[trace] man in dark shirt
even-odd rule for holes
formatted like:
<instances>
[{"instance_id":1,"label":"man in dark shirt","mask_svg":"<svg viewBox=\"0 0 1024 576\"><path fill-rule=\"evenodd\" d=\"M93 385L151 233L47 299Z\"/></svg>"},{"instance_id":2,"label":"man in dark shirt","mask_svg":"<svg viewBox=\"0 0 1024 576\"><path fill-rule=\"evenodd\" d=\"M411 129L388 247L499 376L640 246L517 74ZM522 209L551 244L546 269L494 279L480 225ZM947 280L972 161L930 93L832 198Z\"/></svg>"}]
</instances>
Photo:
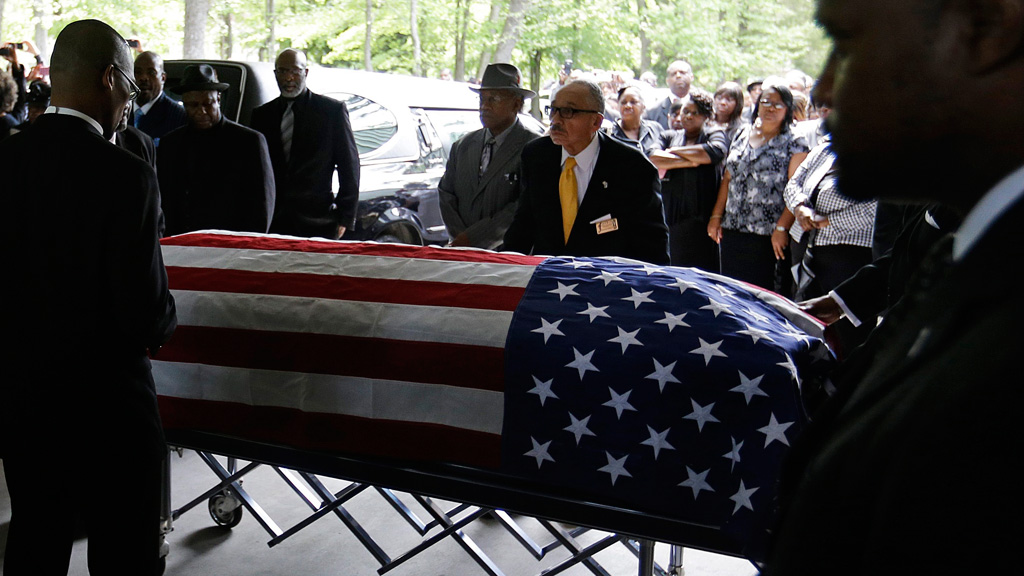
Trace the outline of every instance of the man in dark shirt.
<instances>
[{"instance_id":1,"label":"man in dark shirt","mask_svg":"<svg viewBox=\"0 0 1024 576\"><path fill-rule=\"evenodd\" d=\"M315 236L336 239L354 226L359 194L360 161L346 106L343 102L313 93L306 87L307 61L303 53L289 48L279 55L275 64L275 75L282 95L254 110L252 116L252 127L262 133L269 147L278 193L271 231L276 233L309 237ZM332 178L336 171L339 187L336 195L332 188Z\"/></svg>"},{"instance_id":2,"label":"man in dark shirt","mask_svg":"<svg viewBox=\"0 0 1024 576\"><path fill-rule=\"evenodd\" d=\"M12 170L0 182L0 250L5 266L5 280L0 286L0 298L5 304L0 326L9 335L0 351L0 447L12 511L4 557L4 576L67 573L77 524L88 534L89 570L94 574L157 574L162 467L166 452L149 361L176 327L174 302L169 292L158 236L159 192L153 168L108 141L137 89L132 79L131 60L125 40L102 21L86 20L67 24L56 40L52 56L52 105L30 129L0 142L0 156L13 167L44 163L48 170ZM47 223L73 224L74 234L41 234ZM131 471L130 494L110 476L112 470Z\"/></svg>"},{"instance_id":3,"label":"man in dark shirt","mask_svg":"<svg viewBox=\"0 0 1024 576\"><path fill-rule=\"evenodd\" d=\"M275 204L275 181L264 137L259 133L224 118L220 109L221 92L229 88L228 84L219 82L215 71L211 66L203 64L186 67L181 85L174 90L182 95L188 117L188 124L167 134L159 147L158 170L167 235L173 235L203 229L214 229L266 233L269 227Z\"/></svg>"},{"instance_id":4,"label":"man in dark shirt","mask_svg":"<svg viewBox=\"0 0 1024 576\"><path fill-rule=\"evenodd\" d=\"M186 124L186 115L182 105L168 96L163 90L166 80L162 57L154 52L147 51L140 54L136 59L134 65L135 76L140 90L133 114L130 118L131 123L152 138L157 147L163 135Z\"/></svg>"}]
</instances>

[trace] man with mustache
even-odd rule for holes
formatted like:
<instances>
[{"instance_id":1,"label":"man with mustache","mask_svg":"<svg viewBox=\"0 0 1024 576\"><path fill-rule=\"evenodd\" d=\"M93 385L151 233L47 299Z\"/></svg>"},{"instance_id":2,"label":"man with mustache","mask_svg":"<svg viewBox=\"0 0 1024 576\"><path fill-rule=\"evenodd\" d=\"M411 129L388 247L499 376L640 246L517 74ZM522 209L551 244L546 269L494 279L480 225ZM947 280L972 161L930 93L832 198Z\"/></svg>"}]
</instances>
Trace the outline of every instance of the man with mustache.
<instances>
[{"instance_id":1,"label":"man with mustache","mask_svg":"<svg viewBox=\"0 0 1024 576\"><path fill-rule=\"evenodd\" d=\"M639 150L601 132L605 100L599 85L586 80L575 80L559 90L549 110L551 121L548 137L539 138L525 146L522 155L522 192L513 221L505 235L505 249L524 253L577 256L619 256L660 264L668 264L668 233L664 217L657 169Z\"/></svg>"},{"instance_id":2,"label":"man with mustache","mask_svg":"<svg viewBox=\"0 0 1024 576\"><path fill-rule=\"evenodd\" d=\"M1019 571L1020 514L1019 473L1012 462L1019 461L1024 439L1020 423L1022 393L1019 352L1012 339L1019 332L1024 306L1015 272L1024 262L1024 138L1024 0L818 0L817 19L835 42L817 88L834 103L827 122L832 132L839 189L848 197L943 203L965 216L962 225L935 246L908 283L904 296L832 379L837 393L812 415L813 422L796 441L780 485L781 516L765 575L1005 574Z\"/></svg>"},{"instance_id":3,"label":"man with mustache","mask_svg":"<svg viewBox=\"0 0 1024 576\"><path fill-rule=\"evenodd\" d=\"M308 72L306 55L294 49L285 49L275 61L275 74L281 96L253 110L251 126L265 136L269 150L277 188L277 199L270 232L298 236L337 239L354 226L359 193L360 161L346 106L343 102L313 93L305 86ZM332 189L332 179L336 170L340 189L335 193Z\"/></svg>"},{"instance_id":4,"label":"man with mustache","mask_svg":"<svg viewBox=\"0 0 1024 576\"><path fill-rule=\"evenodd\" d=\"M162 57L154 52L146 51L137 56L134 63L135 76L139 87L139 94L133 114L129 118L129 123L151 137L157 147L163 135L186 124L186 114L182 105L168 96L163 90L166 80Z\"/></svg>"}]
</instances>

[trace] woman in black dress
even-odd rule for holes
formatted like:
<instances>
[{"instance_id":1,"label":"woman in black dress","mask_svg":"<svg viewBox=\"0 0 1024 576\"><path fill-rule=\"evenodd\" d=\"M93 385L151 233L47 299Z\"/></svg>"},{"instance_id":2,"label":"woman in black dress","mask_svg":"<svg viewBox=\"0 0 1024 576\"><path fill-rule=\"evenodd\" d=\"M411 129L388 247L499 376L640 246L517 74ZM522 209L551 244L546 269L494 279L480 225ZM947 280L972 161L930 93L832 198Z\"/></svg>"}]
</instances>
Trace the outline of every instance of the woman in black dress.
<instances>
[{"instance_id":1,"label":"woman in black dress","mask_svg":"<svg viewBox=\"0 0 1024 576\"><path fill-rule=\"evenodd\" d=\"M653 153L649 156L658 168L665 171L662 191L666 220L669 227L670 256L672 265L696 267L711 272L719 272L718 245L709 238L706 230L716 199L722 174L722 162L728 151L727 137L724 131L712 128L709 122L714 113L714 99L707 91L692 88L687 99L673 106L670 113L679 119L684 129L662 132L662 150Z\"/></svg>"}]
</instances>

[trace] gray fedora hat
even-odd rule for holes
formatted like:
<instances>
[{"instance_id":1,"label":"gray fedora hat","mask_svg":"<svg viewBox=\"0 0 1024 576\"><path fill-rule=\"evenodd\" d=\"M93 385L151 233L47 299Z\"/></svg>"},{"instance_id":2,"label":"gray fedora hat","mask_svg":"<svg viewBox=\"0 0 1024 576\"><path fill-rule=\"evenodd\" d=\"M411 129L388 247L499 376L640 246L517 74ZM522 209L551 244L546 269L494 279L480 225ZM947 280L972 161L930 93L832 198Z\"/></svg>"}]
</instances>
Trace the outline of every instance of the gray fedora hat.
<instances>
[{"instance_id":1,"label":"gray fedora hat","mask_svg":"<svg viewBox=\"0 0 1024 576\"><path fill-rule=\"evenodd\" d=\"M176 86L171 89L178 94L183 94L190 91L207 91L214 90L222 92L228 89L230 85L226 83L219 82L216 71L212 66L206 64L190 65L185 68L181 82Z\"/></svg>"},{"instance_id":2,"label":"gray fedora hat","mask_svg":"<svg viewBox=\"0 0 1024 576\"><path fill-rule=\"evenodd\" d=\"M470 88L476 92L485 89L495 89L510 90L520 95L525 98L532 98L538 96L534 91L521 87L521 74L518 68L512 64L504 63L494 63L488 65L485 71L480 86Z\"/></svg>"}]
</instances>

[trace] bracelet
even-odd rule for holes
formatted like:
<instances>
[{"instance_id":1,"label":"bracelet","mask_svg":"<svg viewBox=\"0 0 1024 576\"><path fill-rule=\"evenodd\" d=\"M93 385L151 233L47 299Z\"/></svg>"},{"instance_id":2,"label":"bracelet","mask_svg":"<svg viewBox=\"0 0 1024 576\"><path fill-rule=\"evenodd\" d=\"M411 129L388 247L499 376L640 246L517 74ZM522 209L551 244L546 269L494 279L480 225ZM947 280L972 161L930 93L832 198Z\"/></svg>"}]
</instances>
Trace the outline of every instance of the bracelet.
<instances>
[{"instance_id":1,"label":"bracelet","mask_svg":"<svg viewBox=\"0 0 1024 576\"><path fill-rule=\"evenodd\" d=\"M722 219L722 215L712 215L711 214L710 219Z\"/></svg>"},{"instance_id":2,"label":"bracelet","mask_svg":"<svg viewBox=\"0 0 1024 576\"><path fill-rule=\"evenodd\" d=\"M776 226L775 230L781 232L787 232L788 230L788 228L781 226Z\"/></svg>"}]
</instances>

